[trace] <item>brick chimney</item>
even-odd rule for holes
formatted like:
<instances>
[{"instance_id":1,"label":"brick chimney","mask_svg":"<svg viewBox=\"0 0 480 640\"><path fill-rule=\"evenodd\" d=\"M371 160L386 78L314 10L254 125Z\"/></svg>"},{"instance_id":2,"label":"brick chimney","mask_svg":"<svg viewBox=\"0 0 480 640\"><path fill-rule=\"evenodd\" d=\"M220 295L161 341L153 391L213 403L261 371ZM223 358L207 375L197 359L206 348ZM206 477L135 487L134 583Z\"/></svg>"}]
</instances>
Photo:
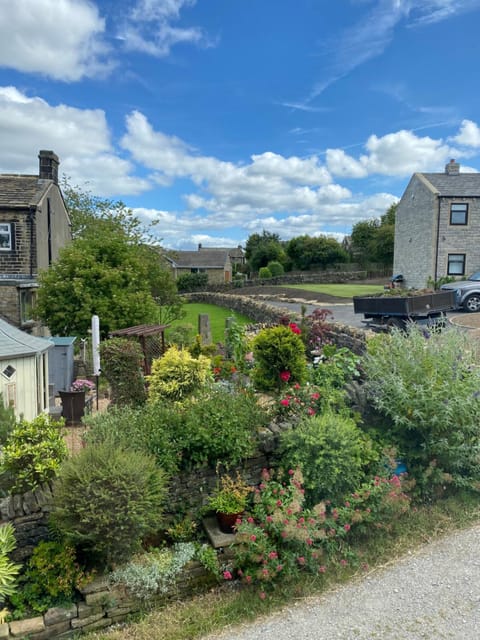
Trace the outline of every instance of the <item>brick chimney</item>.
<instances>
[{"instance_id":1,"label":"brick chimney","mask_svg":"<svg viewBox=\"0 0 480 640\"><path fill-rule=\"evenodd\" d=\"M449 163L446 164L445 169L445 173L448 175L458 175L460 172L460 164L458 163L453 159L451 159Z\"/></svg>"},{"instance_id":2,"label":"brick chimney","mask_svg":"<svg viewBox=\"0 0 480 640\"><path fill-rule=\"evenodd\" d=\"M40 150L38 158L39 158L39 179L49 179L58 185L58 173L59 159L57 155L52 151L46 150Z\"/></svg>"}]
</instances>

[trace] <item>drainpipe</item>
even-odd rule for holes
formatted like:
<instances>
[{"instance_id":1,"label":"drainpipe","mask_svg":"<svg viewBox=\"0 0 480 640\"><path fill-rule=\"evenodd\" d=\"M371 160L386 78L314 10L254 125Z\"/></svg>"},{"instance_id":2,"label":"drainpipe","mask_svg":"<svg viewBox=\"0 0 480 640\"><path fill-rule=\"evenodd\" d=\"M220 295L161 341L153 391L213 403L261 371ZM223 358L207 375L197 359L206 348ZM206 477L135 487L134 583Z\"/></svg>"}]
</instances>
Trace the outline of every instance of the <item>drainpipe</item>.
<instances>
[{"instance_id":1,"label":"drainpipe","mask_svg":"<svg viewBox=\"0 0 480 640\"><path fill-rule=\"evenodd\" d=\"M434 278L435 283L438 278L438 256L439 252L440 230L440 225L441 203L441 197L443 196L438 195L438 201L437 224L437 229L436 246L435 259Z\"/></svg>"},{"instance_id":2,"label":"drainpipe","mask_svg":"<svg viewBox=\"0 0 480 640\"><path fill-rule=\"evenodd\" d=\"M34 221L35 217L36 207L32 206L29 209L28 217L30 230L30 278L33 278L34 270Z\"/></svg>"}]
</instances>

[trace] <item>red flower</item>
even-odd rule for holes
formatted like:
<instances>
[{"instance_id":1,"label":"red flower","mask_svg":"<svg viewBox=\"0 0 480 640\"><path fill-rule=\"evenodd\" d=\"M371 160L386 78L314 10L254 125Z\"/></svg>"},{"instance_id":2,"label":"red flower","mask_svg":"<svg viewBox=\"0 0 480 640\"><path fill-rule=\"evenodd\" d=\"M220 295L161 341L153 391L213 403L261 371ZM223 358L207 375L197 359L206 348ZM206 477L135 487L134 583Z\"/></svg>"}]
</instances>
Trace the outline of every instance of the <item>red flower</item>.
<instances>
[{"instance_id":1,"label":"red flower","mask_svg":"<svg viewBox=\"0 0 480 640\"><path fill-rule=\"evenodd\" d=\"M347 523L347 524L344 525L344 529L347 533L350 530L351 526L351 525Z\"/></svg>"},{"instance_id":2,"label":"red flower","mask_svg":"<svg viewBox=\"0 0 480 640\"><path fill-rule=\"evenodd\" d=\"M291 374L289 371L285 370L281 372L280 372L279 376L282 382L288 382L291 376Z\"/></svg>"},{"instance_id":3,"label":"red flower","mask_svg":"<svg viewBox=\"0 0 480 640\"><path fill-rule=\"evenodd\" d=\"M301 334L301 330L300 329L296 323L289 323L289 325L288 325L291 331L296 334Z\"/></svg>"},{"instance_id":4,"label":"red flower","mask_svg":"<svg viewBox=\"0 0 480 640\"><path fill-rule=\"evenodd\" d=\"M282 399L280 402L281 405L287 407L289 406L290 402L288 398L284 398L286 399Z\"/></svg>"}]
</instances>

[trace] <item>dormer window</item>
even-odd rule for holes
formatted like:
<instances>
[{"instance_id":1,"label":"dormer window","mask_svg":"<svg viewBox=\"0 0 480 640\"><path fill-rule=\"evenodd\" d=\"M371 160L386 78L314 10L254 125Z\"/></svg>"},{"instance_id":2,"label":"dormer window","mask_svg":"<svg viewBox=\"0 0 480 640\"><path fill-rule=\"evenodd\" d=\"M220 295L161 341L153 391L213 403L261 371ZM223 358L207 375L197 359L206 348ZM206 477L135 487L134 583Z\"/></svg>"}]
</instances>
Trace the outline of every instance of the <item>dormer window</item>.
<instances>
[{"instance_id":1,"label":"dormer window","mask_svg":"<svg viewBox=\"0 0 480 640\"><path fill-rule=\"evenodd\" d=\"M467 225L468 219L468 203L452 203L450 211L450 225Z\"/></svg>"},{"instance_id":2,"label":"dormer window","mask_svg":"<svg viewBox=\"0 0 480 640\"><path fill-rule=\"evenodd\" d=\"M13 242L12 223L0 223L0 251L12 251L13 247Z\"/></svg>"}]
</instances>

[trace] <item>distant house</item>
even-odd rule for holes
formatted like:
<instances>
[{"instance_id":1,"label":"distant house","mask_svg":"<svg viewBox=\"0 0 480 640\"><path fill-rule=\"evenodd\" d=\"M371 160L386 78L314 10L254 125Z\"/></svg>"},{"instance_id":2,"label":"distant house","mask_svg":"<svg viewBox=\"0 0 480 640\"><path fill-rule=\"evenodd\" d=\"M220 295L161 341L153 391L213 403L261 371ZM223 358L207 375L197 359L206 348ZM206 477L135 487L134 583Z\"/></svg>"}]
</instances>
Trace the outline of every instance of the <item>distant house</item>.
<instances>
[{"instance_id":1,"label":"distant house","mask_svg":"<svg viewBox=\"0 0 480 640\"><path fill-rule=\"evenodd\" d=\"M222 247L224 248L204 248L200 242L198 245L198 251L227 251L234 271L236 265L246 265L246 259L245 252L240 245L234 248Z\"/></svg>"},{"instance_id":2,"label":"distant house","mask_svg":"<svg viewBox=\"0 0 480 640\"><path fill-rule=\"evenodd\" d=\"M393 273L403 275L405 284L409 288L422 288L426 286L429 279L437 280L444 276L461 277L480 269L480 173L460 173L460 165L452 159L446 166L444 173L414 173L398 205L396 216Z\"/></svg>"},{"instance_id":3,"label":"distant house","mask_svg":"<svg viewBox=\"0 0 480 640\"><path fill-rule=\"evenodd\" d=\"M41 413L47 411L49 406L49 387L48 352L54 345L49 340L28 334L0 319L0 389L5 407L12 406L18 419L22 416L27 420L32 420Z\"/></svg>"},{"instance_id":4,"label":"distant house","mask_svg":"<svg viewBox=\"0 0 480 640\"><path fill-rule=\"evenodd\" d=\"M207 273L209 283L223 283L232 281L232 264L229 255L229 249L204 249L200 247L198 251L180 251L172 252L166 259L169 264L175 279L187 273Z\"/></svg>"},{"instance_id":5,"label":"distant house","mask_svg":"<svg viewBox=\"0 0 480 640\"><path fill-rule=\"evenodd\" d=\"M39 175L0 174L0 316L15 326L35 333L42 332L31 316L31 311L35 301L38 274L40 270L45 269L59 257L59 250L71 240L70 221L58 182L58 172L59 160L54 152L42 150L39 154Z\"/></svg>"}]
</instances>

